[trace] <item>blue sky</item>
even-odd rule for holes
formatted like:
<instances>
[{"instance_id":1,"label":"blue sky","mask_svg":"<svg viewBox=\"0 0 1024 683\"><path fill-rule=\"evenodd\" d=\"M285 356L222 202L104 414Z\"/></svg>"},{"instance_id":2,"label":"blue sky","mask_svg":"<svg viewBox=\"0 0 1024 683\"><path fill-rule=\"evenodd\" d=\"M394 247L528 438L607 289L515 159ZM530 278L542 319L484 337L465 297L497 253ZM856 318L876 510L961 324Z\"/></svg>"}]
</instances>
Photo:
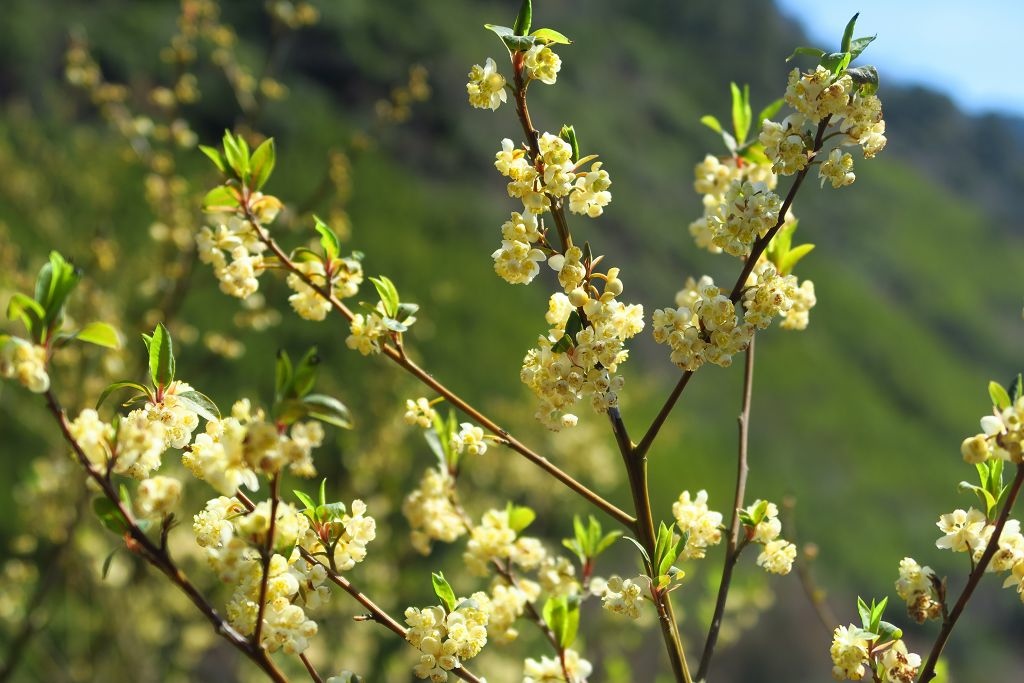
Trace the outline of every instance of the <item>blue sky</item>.
<instances>
[{"instance_id":1,"label":"blue sky","mask_svg":"<svg viewBox=\"0 0 1024 683\"><path fill-rule=\"evenodd\" d=\"M860 11L856 36L877 34L877 38L860 61L876 65L884 82L925 84L947 93L964 109L973 113L996 111L1024 116L1024 83L1014 75L1020 61L1019 46L1024 28L1024 1L1014 0L857 0L852 4L830 0L776 0L784 13L800 22L816 47L837 49L845 25L854 12Z\"/></svg>"}]
</instances>

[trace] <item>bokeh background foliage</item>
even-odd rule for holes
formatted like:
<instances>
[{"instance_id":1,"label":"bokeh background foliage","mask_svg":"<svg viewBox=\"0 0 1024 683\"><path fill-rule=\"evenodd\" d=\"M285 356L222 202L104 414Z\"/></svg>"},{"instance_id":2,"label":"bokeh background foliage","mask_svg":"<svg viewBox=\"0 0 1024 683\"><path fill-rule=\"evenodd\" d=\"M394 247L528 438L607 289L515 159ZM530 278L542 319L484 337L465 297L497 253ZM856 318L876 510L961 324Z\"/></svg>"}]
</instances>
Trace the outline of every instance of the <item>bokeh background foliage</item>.
<instances>
[{"instance_id":1,"label":"bokeh background foliage","mask_svg":"<svg viewBox=\"0 0 1024 683\"><path fill-rule=\"evenodd\" d=\"M778 499L793 494L800 541L817 543L816 573L840 619L853 620L852 596L891 594L898 560L908 554L956 577L967 572L933 549L937 514L969 503L954 487L966 475L957 447L987 408L986 381L1009 378L1020 369L1022 226L1016 206L1023 186L1024 121L998 115L966 117L942 93L889 86L879 63L889 146L876 162L859 167L856 186L838 193L807 187L796 201L803 238L819 245L800 273L816 283L819 302L807 332L761 334L753 411L751 496ZM408 343L426 367L566 468L626 502L611 435L595 416L584 416L578 433L553 438L532 422L530 400L518 379L518 363L544 325L544 290L509 287L493 274L489 257L510 207L490 162L501 138L517 134L512 112L483 113L465 105L465 71L504 50L482 24L512 22L518 2L349 0L322 4L317 24L283 33L259 3L224 3L222 21L236 30L238 62L258 75L269 63L288 95L245 113L220 69L201 54L196 72L202 98L181 110L202 143L213 144L225 128L238 126L277 140L278 168L268 189L291 205L293 221L281 240L295 246L311 237L307 208L345 228L346 248L365 252L368 273L385 273L422 309ZM443 568L461 592L475 590L472 578L458 575L459 547L421 559L410 549L398 502L433 458L420 436L401 421L403 399L422 393L388 364L349 352L340 322L304 323L287 308L285 287L263 278L269 312L248 312L219 292L211 274L151 235L155 211L144 195L149 169L84 94L64 81L65 50L85 38L106 79L130 86L138 111L152 109L146 93L175 79L159 51L176 31L177 2L7 1L0 30L0 295L19 289L55 247L84 267L89 282L78 305L116 319L130 340L166 314L179 345L179 374L226 407L239 396L269 399L273 353L318 345L324 363L323 384L352 406L358 429L331 436L317 463L340 499L366 498L381 530L355 580L390 609L429 600L428 570ZM721 143L697 122L705 112L727 118L729 80L750 84L755 108L781 95L791 48L808 41L767 2L699 3L547 0L535 14L570 36L557 88L535 93L530 105L540 129L574 124L584 147L599 152L614 181L614 202L583 236L621 266L629 300L665 307L689 274L732 280L735 264L699 253L684 228L702 209L692 186L692 166ZM117 542L90 519L75 523L82 479L62 464L61 447L40 403L16 388L0 392L1 451L9 483L0 494L0 540L8 551L0 593L0 639L10 642L34 585L54 583L15 680L251 680L256 674L208 636L184 603L122 552L102 582L99 567ZM817 681L828 678L827 641L794 577L767 582L745 563L732 612L737 631L716 667L721 680ZM699 373L650 456L656 509L665 519L680 490L706 488L718 510L730 500L740 371L706 368ZM1009 680L1024 622L1017 600L987 581L949 650L955 682ZM497 447L469 466L476 514L509 498L540 510L539 530L554 542L570 532L568 512L585 512L571 494ZM368 624L351 624L353 606L338 595L313 653L326 672L347 665L374 680L406 680L411 651ZM652 681L661 643L588 608L584 644L601 680ZM678 374L647 334L632 344L622 412L634 432L647 425ZM55 383L74 409L94 402L98 389L82 378L101 371L137 374L143 345L130 341L123 359L102 361L95 350L70 359ZM721 560L714 552L705 564L687 567L692 583L681 593L688 650L700 647ZM521 657L544 649L525 624L521 643L474 666L491 680L515 680ZM214 172L196 151L174 152L174 171L188 180L193 218ZM427 69L430 100L406 105L392 90L407 83L413 64ZM630 571L635 561L624 543L600 571ZM63 542L70 526L76 540L58 560L30 569ZM910 628L906 640L924 650L930 632ZM192 485L193 506L208 492Z\"/></svg>"}]
</instances>

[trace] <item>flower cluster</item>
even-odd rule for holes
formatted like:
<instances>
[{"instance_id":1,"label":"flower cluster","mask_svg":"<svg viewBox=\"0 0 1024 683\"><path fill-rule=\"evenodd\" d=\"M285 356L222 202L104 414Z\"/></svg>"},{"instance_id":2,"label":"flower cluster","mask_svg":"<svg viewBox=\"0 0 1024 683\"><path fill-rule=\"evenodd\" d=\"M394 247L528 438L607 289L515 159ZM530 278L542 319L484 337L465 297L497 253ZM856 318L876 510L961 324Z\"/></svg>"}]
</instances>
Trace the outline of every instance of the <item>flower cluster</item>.
<instances>
[{"instance_id":1,"label":"flower cluster","mask_svg":"<svg viewBox=\"0 0 1024 683\"><path fill-rule=\"evenodd\" d=\"M379 353L381 349L382 339L391 333L385 323L385 313L383 304L379 302L374 310L365 314L355 314L350 323L350 334L346 339L346 344L349 349L357 350L364 356Z\"/></svg>"},{"instance_id":2,"label":"flower cluster","mask_svg":"<svg viewBox=\"0 0 1024 683\"><path fill-rule=\"evenodd\" d=\"M160 422L147 420L140 408L117 421L116 426L101 419L94 409L86 409L81 412L77 418L70 423L70 432L88 461L93 465L114 473L143 479L160 466L162 453L166 450L164 425Z\"/></svg>"},{"instance_id":3,"label":"flower cluster","mask_svg":"<svg viewBox=\"0 0 1024 683\"><path fill-rule=\"evenodd\" d=\"M226 609L229 623L245 636L254 633L261 610L259 600L265 582L266 592L262 615L261 644L271 652L281 649L288 654L300 654L308 648L310 638L317 634L317 623L307 617L305 610L317 607L326 600L325 569L302 559L299 549L294 547L310 531L309 519L293 506L286 503L278 503L274 523L274 538L268 542L271 525L271 501L260 502L254 510L248 511L234 498L221 497L208 501L204 511L194 517L193 529L198 545L204 549L208 561L222 581L235 587ZM291 548L289 556L274 552L270 558L265 580L260 548L267 546L276 549Z\"/></svg>"},{"instance_id":4,"label":"flower cluster","mask_svg":"<svg viewBox=\"0 0 1024 683\"><path fill-rule=\"evenodd\" d=\"M700 559L705 557L706 549L721 542L723 517L721 513L710 510L707 504L708 495L705 490L700 490L692 500L689 491L683 491L679 498L672 506L673 515L681 533L687 535L687 540L680 556L688 559Z\"/></svg>"},{"instance_id":5,"label":"flower cluster","mask_svg":"<svg viewBox=\"0 0 1024 683\"><path fill-rule=\"evenodd\" d=\"M477 108L496 110L501 104L507 101L507 93L505 89L506 80L497 70L497 66L492 58L487 58L483 66L474 65L468 75L467 91L470 105Z\"/></svg>"},{"instance_id":6,"label":"flower cluster","mask_svg":"<svg viewBox=\"0 0 1024 683\"><path fill-rule=\"evenodd\" d=\"M909 652L905 644L900 638L876 647L872 644L879 637L875 634L851 624L847 627L840 626L835 629L830 651L833 662L833 676L839 680L861 680L869 670L873 670L875 676L874 680L889 683L912 683L916 680L921 662L920 656ZM876 667L871 666L873 658L877 662Z\"/></svg>"},{"instance_id":7,"label":"flower cluster","mask_svg":"<svg viewBox=\"0 0 1024 683\"><path fill-rule=\"evenodd\" d=\"M797 550L796 545L780 538L782 524L778 518L778 508L773 502L757 500L744 510L742 515L748 539L752 542L761 544L763 548L756 561L766 572L784 575L789 573L796 558ZM755 523L748 524L748 520Z\"/></svg>"},{"instance_id":8,"label":"flower cluster","mask_svg":"<svg viewBox=\"0 0 1024 683\"><path fill-rule=\"evenodd\" d=\"M502 225L502 246L492 254L496 273L510 284L529 284L540 271L538 263L546 259L545 252L535 246L541 239L537 214L527 211L524 215L513 211L510 219Z\"/></svg>"},{"instance_id":9,"label":"flower cluster","mask_svg":"<svg viewBox=\"0 0 1024 683\"><path fill-rule=\"evenodd\" d=\"M848 627L840 626L835 629L830 652L833 663L833 676L838 680L861 680L870 664L869 655L872 635L851 623Z\"/></svg>"},{"instance_id":10,"label":"flower cluster","mask_svg":"<svg viewBox=\"0 0 1024 683\"><path fill-rule=\"evenodd\" d=\"M772 163L772 171L782 175L790 175L804 170L813 158L815 128L824 121L829 125L836 125L842 135L839 139L839 146L860 145L865 159L873 157L885 147L885 123L882 117L881 104L877 96L856 84L848 73L838 75L819 65L814 72L801 73L797 68L790 73L785 100L796 111L781 122L764 121L759 139ZM828 181L834 189L854 183L853 156L837 147L831 150L818 169L822 186Z\"/></svg>"},{"instance_id":11,"label":"flower cluster","mask_svg":"<svg viewBox=\"0 0 1024 683\"><path fill-rule=\"evenodd\" d=\"M486 594L481 593L468 600L460 600L457 608L449 612L440 606L422 608L409 607L405 611L405 620L409 627L405 639L422 653L413 671L418 678L431 680L436 683L448 681L448 671L462 667L462 662L477 655L487 642L488 613L481 609L476 599L478 595L486 600Z\"/></svg>"},{"instance_id":12,"label":"flower cluster","mask_svg":"<svg viewBox=\"0 0 1024 683\"><path fill-rule=\"evenodd\" d=\"M515 585L510 585L500 578L493 583L490 594L479 592L474 594L473 598L488 615L487 631L488 639L500 643L507 643L516 639L520 633L514 626L515 621L522 615L528 602L536 599L539 594L539 586L530 580L518 580Z\"/></svg>"},{"instance_id":13,"label":"flower cluster","mask_svg":"<svg viewBox=\"0 0 1024 683\"><path fill-rule=\"evenodd\" d=\"M114 473L142 479L160 467L162 454L169 448L180 449L186 447L199 423L199 417L185 396L194 390L187 383L176 380L167 385L159 394L150 397L142 408L135 409L112 424L102 420L94 409L86 409L71 423L70 430L87 459L94 465L103 467Z\"/></svg>"},{"instance_id":14,"label":"flower cluster","mask_svg":"<svg viewBox=\"0 0 1024 683\"><path fill-rule=\"evenodd\" d=\"M471 455L482 455L487 449L487 441L483 429L468 422L460 423L460 431L452 435L450 442L450 447L453 453L461 454L465 452Z\"/></svg>"},{"instance_id":15,"label":"flower cluster","mask_svg":"<svg viewBox=\"0 0 1024 683\"><path fill-rule=\"evenodd\" d=\"M452 489L455 483L445 469L429 468L424 474L418 487L406 496L401 510L411 527L411 543L416 550L425 555L430 554L432 541L452 542L466 532L465 522L452 502Z\"/></svg>"},{"instance_id":16,"label":"flower cluster","mask_svg":"<svg viewBox=\"0 0 1024 683\"><path fill-rule=\"evenodd\" d=\"M525 75L529 80L538 80L548 85L552 85L556 82L557 74L561 66L561 59L549 46L538 43L525 52L523 60Z\"/></svg>"},{"instance_id":17,"label":"flower cluster","mask_svg":"<svg viewBox=\"0 0 1024 683\"><path fill-rule=\"evenodd\" d=\"M981 420L982 432L964 440L961 447L961 452L965 461L972 464L982 463L993 457L1016 463L1024 462L1024 395L1001 410L997 410L996 414L984 416Z\"/></svg>"},{"instance_id":18,"label":"flower cluster","mask_svg":"<svg viewBox=\"0 0 1024 683\"><path fill-rule=\"evenodd\" d=\"M730 210L726 200L726 194L734 187L742 187L747 183L753 188L762 188L762 193L769 193L775 189L777 180L769 165L750 162L745 160L741 163L733 156L722 159L709 154L704 160L696 165L694 171L695 177L694 190L701 195L705 213L689 225L689 231L700 248L706 249L713 253L720 253L724 250L716 241L716 235L722 241L716 228L726 220L726 216Z\"/></svg>"},{"instance_id":19,"label":"flower cluster","mask_svg":"<svg viewBox=\"0 0 1024 683\"><path fill-rule=\"evenodd\" d=\"M256 229L245 217L233 214L228 216L221 216L214 229L208 226L203 227L196 239L200 261L211 265L224 293L238 298L245 299L255 293L259 286L258 278L265 269L263 253L267 248ZM281 208L281 202L273 196L256 194L250 201L250 207L255 217L264 224L272 222Z\"/></svg>"},{"instance_id":20,"label":"flower cluster","mask_svg":"<svg viewBox=\"0 0 1024 683\"><path fill-rule=\"evenodd\" d=\"M519 535L510 525L509 509L492 509L485 512L479 525L473 526L469 533L469 540L462 558L468 570L475 575L483 576L488 574L491 562L498 560L506 560L526 571L536 569L546 557L546 552L538 539Z\"/></svg>"},{"instance_id":21,"label":"flower cluster","mask_svg":"<svg viewBox=\"0 0 1024 683\"><path fill-rule=\"evenodd\" d=\"M349 298L356 295L363 280L363 271L360 261L354 258L339 258L328 261L329 271L325 266L325 262L320 259L295 263L297 269L317 286L320 291L315 289L296 273L289 274L286 281L288 286L295 292L289 296L289 301L298 315L306 320L319 321L324 320L331 307L331 302L323 295L323 291L339 299Z\"/></svg>"},{"instance_id":22,"label":"flower cluster","mask_svg":"<svg viewBox=\"0 0 1024 683\"><path fill-rule=\"evenodd\" d=\"M616 574L608 579L602 598L602 606L612 612L625 615L636 620L640 615L639 606L643 599L643 585L651 583L646 576L639 576L632 579L623 579Z\"/></svg>"},{"instance_id":23,"label":"flower cluster","mask_svg":"<svg viewBox=\"0 0 1024 683\"><path fill-rule=\"evenodd\" d=\"M187 452L183 454L182 461L197 478L204 480L223 495L233 495L242 484L251 490L258 490L258 473L272 476L286 467L296 476L311 477L316 474L312 461L312 450L322 444L324 436L323 427L317 422L297 422L288 430L267 421L262 409L253 412L248 399L235 402L230 417L208 421L205 432L197 436Z\"/></svg>"},{"instance_id":24,"label":"flower cluster","mask_svg":"<svg viewBox=\"0 0 1024 683\"><path fill-rule=\"evenodd\" d=\"M895 584L898 596L906 602L908 614L918 623L923 623L927 620L941 618L942 606L937 590L939 584L933 570L929 566L922 567L912 558L907 557L900 561L899 570L899 577Z\"/></svg>"},{"instance_id":25,"label":"flower cluster","mask_svg":"<svg viewBox=\"0 0 1024 683\"><path fill-rule=\"evenodd\" d=\"M135 513L142 519L157 519L165 517L177 503L181 496L182 486L180 481L172 477L158 475L141 481L137 489L137 494L133 501Z\"/></svg>"},{"instance_id":26,"label":"flower cluster","mask_svg":"<svg viewBox=\"0 0 1024 683\"><path fill-rule=\"evenodd\" d=\"M574 650L567 648L564 652L564 665L556 658L542 656L540 660L529 658L525 659L523 683L586 683L587 678L591 675L593 668L590 662L583 658ZM565 678L568 672L569 679Z\"/></svg>"},{"instance_id":27,"label":"flower cluster","mask_svg":"<svg viewBox=\"0 0 1024 683\"><path fill-rule=\"evenodd\" d=\"M657 309L653 315L652 327L655 342L671 347L671 361L686 371L695 371L707 362L724 367L731 365L733 356L747 348L754 330L753 324L741 320L732 301L716 286L710 277L704 275L698 282L689 277L684 288L677 294L676 301L678 308Z\"/></svg>"},{"instance_id":28,"label":"flower cluster","mask_svg":"<svg viewBox=\"0 0 1024 683\"><path fill-rule=\"evenodd\" d=\"M711 244L731 255L745 258L750 254L754 241L764 236L777 224L782 200L763 183L753 183L748 180L734 180L726 191L721 204L716 211L707 217L707 221Z\"/></svg>"},{"instance_id":29,"label":"flower cluster","mask_svg":"<svg viewBox=\"0 0 1024 683\"><path fill-rule=\"evenodd\" d=\"M541 401L535 416L548 428L555 430L576 424L576 416L569 412L578 400L588 397L595 412L602 413L618 405L618 395L624 380L616 374L618 366L629 357L624 342L641 331L644 325L642 305L620 303L615 298L622 288L616 267L609 270L602 295L598 296L596 290L586 291L570 272L574 266L568 258L560 266L560 279L564 278L569 295L558 293L551 296L546 320L553 326L548 335L539 337L537 347L529 351L523 362L521 379ZM578 331L573 339L567 332L569 319L578 314L581 309L589 325Z\"/></svg>"},{"instance_id":30,"label":"flower cluster","mask_svg":"<svg viewBox=\"0 0 1024 683\"><path fill-rule=\"evenodd\" d=\"M410 425L415 425L425 429L430 429L432 426L437 414L430 401L424 397L420 397L414 400L410 399L406 399L406 411L404 415L405 422Z\"/></svg>"},{"instance_id":31,"label":"flower cluster","mask_svg":"<svg viewBox=\"0 0 1024 683\"><path fill-rule=\"evenodd\" d=\"M27 389L34 393L44 393L50 388L50 380L47 370L47 351L43 346L35 345L16 337L9 337L4 340L0 338L0 378L9 379L15 379Z\"/></svg>"},{"instance_id":32,"label":"flower cluster","mask_svg":"<svg viewBox=\"0 0 1024 683\"><path fill-rule=\"evenodd\" d=\"M331 558L331 566L338 571L348 571L366 558L368 544L376 538L376 519L366 514L368 506L361 500L357 499L352 501L345 512L335 521L325 523L319 527L315 524L307 530L300 540L300 545L312 554Z\"/></svg>"}]
</instances>

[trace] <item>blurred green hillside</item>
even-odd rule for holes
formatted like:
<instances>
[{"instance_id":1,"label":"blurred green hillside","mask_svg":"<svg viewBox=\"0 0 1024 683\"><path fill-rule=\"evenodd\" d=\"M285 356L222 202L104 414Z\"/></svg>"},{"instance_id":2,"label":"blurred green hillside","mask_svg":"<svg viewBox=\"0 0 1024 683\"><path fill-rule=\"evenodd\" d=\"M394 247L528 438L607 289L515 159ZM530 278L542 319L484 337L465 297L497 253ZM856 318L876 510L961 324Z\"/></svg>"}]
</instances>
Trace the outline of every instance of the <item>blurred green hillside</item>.
<instances>
[{"instance_id":1,"label":"blurred green hillside","mask_svg":"<svg viewBox=\"0 0 1024 683\"><path fill-rule=\"evenodd\" d=\"M1014 206L1024 188L1022 123L1007 117L965 117L941 93L888 87L884 64L878 63L889 145L876 161L858 162L856 184L839 192L806 184L795 204L802 239L819 245L798 274L814 281L819 302L804 333L771 330L759 336L752 424L750 498L796 496L801 541L815 541L821 550L816 570L843 622L854 619L853 596L891 595L899 560L907 554L955 577L967 570L933 548L938 514L973 503L955 485L974 474L961 460L958 446L988 408L987 380L1005 381L1021 369L1022 225ZM353 157L349 248L365 252L367 273L386 273L423 312L409 343L431 372L539 445L551 441L531 420L531 399L518 380L521 357L545 327L547 287L511 288L493 274L490 256L512 204L491 163L503 137L517 138L518 124L509 106L490 114L465 103L465 73L490 55L502 65L504 49L482 23L512 23L518 2L348 0L321 4L322 21L286 39L278 54L277 77L291 89L286 100L268 103L254 128L277 141L279 163L268 191L297 205L321 185L328 148L354 149L351 139L374 126L374 107L415 63L427 67L433 94L404 124L390 128ZM626 300L643 303L647 312L670 305L687 276L706 274L731 285L740 264L698 251L685 229L702 207L692 188L693 167L706 153L723 154L720 141L697 121L705 113L728 119L728 82L750 83L755 109L783 94L792 48L806 42L799 30L764 2L700 3L549 0L535 3L536 21L570 35L556 87L530 89L534 123L543 131L574 123L584 152L599 153L613 180L613 201L601 219L573 227L622 270ZM52 247L90 265L97 235L119 244L116 270L86 269L98 286L132 298L124 319L140 321L173 283L139 293L130 278L164 253L146 234L153 219L143 198L143 171L125 160L125 145L81 94L62 82L63 56L71 32L86 35L108 79L141 86L168 79L157 52L174 30L176 2L12 1L0 26L0 216L24 270L36 268ZM178 320L245 341L245 356L229 361L199 344L181 346L180 373L225 406L241 395L268 395L267 372L276 349L319 345L332 387L352 405L361 429L338 438L325 472L348 481L345 498L383 494L360 477L361 455L393 448L395 469L415 479L431 459L414 433L388 434L403 398L421 394L386 363L348 352L338 320L317 325L297 320L287 307L285 286L263 279L268 301L281 310L285 324L257 333L231 324L239 305L219 293L209 268L196 267ZM714 508L725 510L731 497L741 369L699 370L650 456L657 511L666 518L681 490L707 488ZM781 605L744 639L743 652L771 653L782 633L794 651L765 658L725 658L715 667L722 680L827 680L827 633L817 627L793 580L776 581ZM991 645L990 671L1010 670L1021 662L1009 645L1024 627L1016 596L988 581L948 649L954 671L968 671L981 655L966 646L971 631ZM634 436L645 429L679 374L647 333L633 341L622 414ZM18 389L4 388L0 400L3 458L19 474L42 447L45 414ZM221 75L213 68L201 73L202 100L185 112L206 145L242 119ZM242 56L260 65L273 40L261 3L224 3L224 19L238 28ZM196 202L215 177L199 153L181 153L177 162L196 182ZM506 494L531 504L530 484L478 476L496 501ZM579 452L564 456L583 481L601 481L590 462L617 462ZM544 481L543 499L579 512L570 493ZM692 606L685 629L695 651L703 636L700 609ZM719 571L720 555L691 569L697 587ZM406 604L426 596L429 582L404 583ZM404 544L405 526L397 514L388 544ZM907 640L921 651L933 631L914 629ZM12 511L15 498L4 489L0 510ZM293 231L284 241L295 246L310 236ZM629 495L622 486L611 497L625 505ZM0 522L0 541L17 530ZM956 683L987 680L964 673ZM554 539L569 529L546 527Z\"/></svg>"}]
</instances>

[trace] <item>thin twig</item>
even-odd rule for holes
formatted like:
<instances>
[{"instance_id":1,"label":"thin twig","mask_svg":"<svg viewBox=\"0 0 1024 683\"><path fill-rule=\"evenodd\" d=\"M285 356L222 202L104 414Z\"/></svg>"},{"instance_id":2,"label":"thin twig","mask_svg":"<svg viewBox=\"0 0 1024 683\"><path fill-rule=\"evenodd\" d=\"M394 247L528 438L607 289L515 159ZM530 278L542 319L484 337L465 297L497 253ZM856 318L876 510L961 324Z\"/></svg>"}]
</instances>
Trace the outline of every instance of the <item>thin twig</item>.
<instances>
[{"instance_id":1,"label":"thin twig","mask_svg":"<svg viewBox=\"0 0 1024 683\"><path fill-rule=\"evenodd\" d=\"M314 666L305 653L305 652L299 654L299 657L314 683L325 683Z\"/></svg>"},{"instance_id":2,"label":"thin twig","mask_svg":"<svg viewBox=\"0 0 1024 683\"><path fill-rule=\"evenodd\" d=\"M918 679L920 683L927 683L935 677L935 668L939 658L957 622L989 564L998 549L1001 534L1009 517L1024 480L1024 463L1018 463L1016 475L1010 487L1006 501L1001 511L990 539L980 559L974 567L962 592L948 616L943 621L941 629L925 663L920 672Z\"/></svg>"},{"instance_id":3,"label":"thin twig","mask_svg":"<svg viewBox=\"0 0 1024 683\"><path fill-rule=\"evenodd\" d=\"M737 418L738 438L737 473L734 500L722 574L714 612L709 628L696 678L699 682L706 680L714 650L724 616L733 570L746 543L740 544L741 521L739 512L744 506L746 484L749 471L748 460L749 429L755 354L755 337L752 337L745 354L745 368L740 412Z\"/></svg>"}]
</instances>

